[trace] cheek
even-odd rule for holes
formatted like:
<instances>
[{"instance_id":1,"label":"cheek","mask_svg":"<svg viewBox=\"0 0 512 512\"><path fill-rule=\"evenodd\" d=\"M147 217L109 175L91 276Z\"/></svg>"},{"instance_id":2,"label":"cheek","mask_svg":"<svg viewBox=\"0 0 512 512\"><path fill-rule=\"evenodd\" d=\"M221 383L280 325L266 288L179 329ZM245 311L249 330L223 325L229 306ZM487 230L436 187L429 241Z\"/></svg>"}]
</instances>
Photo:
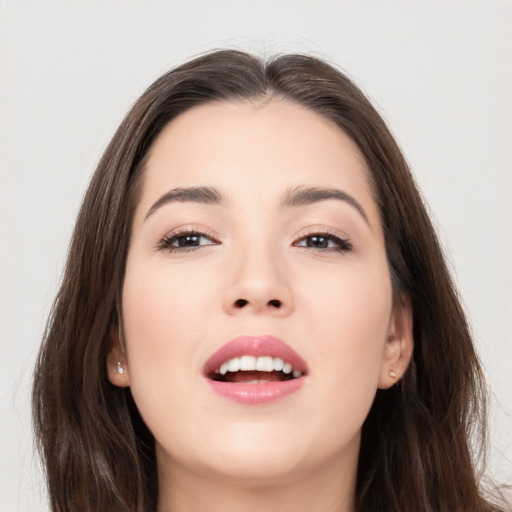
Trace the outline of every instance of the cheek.
<instances>
[{"instance_id":1,"label":"cheek","mask_svg":"<svg viewBox=\"0 0 512 512\"><path fill-rule=\"evenodd\" d=\"M316 327L312 342L313 346L312 356L329 376L329 380L343 386L349 384L352 390L369 390L372 397L377 385L383 353L388 334L392 305L392 291L386 264L373 265L352 265L348 272L342 268L335 272L330 272L329 277L311 276L308 296L303 295L301 300L308 301L310 313L310 323Z\"/></svg>"},{"instance_id":2,"label":"cheek","mask_svg":"<svg viewBox=\"0 0 512 512\"><path fill-rule=\"evenodd\" d=\"M128 262L123 292L123 325L133 392L144 389L151 393L162 385L172 388L174 380L186 378L194 369L194 354L204 334L205 319L211 300L211 290L204 286L196 286L199 276L186 272L169 272L165 265L158 261L153 265L138 266L137 261Z\"/></svg>"},{"instance_id":3,"label":"cheek","mask_svg":"<svg viewBox=\"0 0 512 512\"><path fill-rule=\"evenodd\" d=\"M179 271L169 271L164 262L158 262L151 266L147 264L140 266L135 262L128 266L123 291L123 318L125 329L130 338L129 343L134 349L142 344L144 349L173 350L178 349L180 339L193 337L199 334L201 321L211 301L212 290L208 286L208 282L195 272Z\"/></svg>"},{"instance_id":4,"label":"cheek","mask_svg":"<svg viewBox=\"0 0 512 512\"><path fill-rule=\"evenodd\" d=\"M309 267L308 272L296 272L295 281L301 280L295 287L296 291L300 293L301 300L309 303L309 307L322 317L322 321L316 325L338 325L344 329L354 326L361 327L365 324L380 325L388 323L391 310L392 294L390 278L386 262L383 258L348 262L346 265Z\"/></svg>"},{"instance_id":5,"label":"cheek","mask_svg":"<svg viewBox=\"0 0 512 512\"><path fill-rule=\"evenodd\" d=\"M190 410L194 401L194 389L184 394L185 383L189 382L197 369L195 354L204 335L205 317L211 301L211 290L204 286L197 287L200 276L186 272L170 272L167 266L160 263L139 265L137 261L129 260L123 290L123 327L128 358L131 391L140 413L147 425L157 438L173 437L172 431L178 426L172 412L178 410L184 415L193 414Z\"/></svg>"}]
</instances>

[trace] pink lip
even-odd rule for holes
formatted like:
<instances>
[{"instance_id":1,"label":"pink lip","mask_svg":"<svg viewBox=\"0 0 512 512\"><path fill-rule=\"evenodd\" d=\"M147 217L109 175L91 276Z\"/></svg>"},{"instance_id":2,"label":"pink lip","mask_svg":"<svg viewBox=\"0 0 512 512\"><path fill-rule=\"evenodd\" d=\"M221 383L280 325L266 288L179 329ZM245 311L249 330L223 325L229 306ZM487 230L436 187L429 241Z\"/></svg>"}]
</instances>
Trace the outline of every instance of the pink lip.
<instances>
[{"instance_id":1,"label":"pink lip","mask_svg":"<svg viewBox=\"0 0 512 512\"><path fill-rule=\"evenodd\" d=\"M280 398L296 391L303 386L308 369L306 362L290 347L281 340L270 336L241 336L229 342L212 355L204 365L203 374L207 383L214 392L222 397L239 403L252 405L266 403ZM214 372L225 361L242 355L263 356L268 356L280 358L292 364L294 370L300 370L303 376L292 380L277 382L241 383L221 382L210 379L208 375Z\"/></svg>"}]
</instances>

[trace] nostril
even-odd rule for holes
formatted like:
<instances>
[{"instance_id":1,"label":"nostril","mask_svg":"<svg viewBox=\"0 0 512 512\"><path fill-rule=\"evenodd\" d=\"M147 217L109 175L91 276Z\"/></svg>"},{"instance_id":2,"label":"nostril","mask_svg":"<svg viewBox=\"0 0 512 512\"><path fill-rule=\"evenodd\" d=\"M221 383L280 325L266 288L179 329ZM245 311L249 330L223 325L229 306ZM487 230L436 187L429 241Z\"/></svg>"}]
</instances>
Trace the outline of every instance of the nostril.
<instances>
[{"instance_id":1,"label":"nostril","mask_svg":"<svg viewBox=\"0 0 512 512\"><path fill-rule=\"evenodd\" d=\"M282 307L282 303L279 299L273 299L267 302L267 306L278 309ZM243 308L249 304L249 301L245 299L239 299L234 302L234 306L239 309Z\"/></svg>"}]
</instances>

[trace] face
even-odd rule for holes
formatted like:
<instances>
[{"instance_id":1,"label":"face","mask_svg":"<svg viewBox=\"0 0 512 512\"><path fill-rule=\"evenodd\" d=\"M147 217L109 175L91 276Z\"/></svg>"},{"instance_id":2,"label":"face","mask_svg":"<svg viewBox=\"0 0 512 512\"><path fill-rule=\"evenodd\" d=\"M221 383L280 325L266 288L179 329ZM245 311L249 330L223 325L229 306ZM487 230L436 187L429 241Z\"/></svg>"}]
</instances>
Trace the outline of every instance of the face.
<instances>
[{"instance_id":1,"label":"face","mask_svg":"<svg viewBox=\"0 0 512 512\"><path fill-rule=\"evenodd\" d=\"M390 387L405 370L410 354L410 312L406 306L394 304L379 213L367 179L369 171L359 150L340 128L315 113L296 105L273 100L260 104L220 102L191 109L167 125L153 145L146 166L140 201L136 206L122 298L122 318L126 355L115 340L108 361L110 380L118 386L129 386L140 413L155 437L158 465L174 475L184 471L235 478L285 479L294 474L356 467L360 430L378 387ZM116 363L121 360L126 372L117 374Z\"/></svg>"}]
</instances>

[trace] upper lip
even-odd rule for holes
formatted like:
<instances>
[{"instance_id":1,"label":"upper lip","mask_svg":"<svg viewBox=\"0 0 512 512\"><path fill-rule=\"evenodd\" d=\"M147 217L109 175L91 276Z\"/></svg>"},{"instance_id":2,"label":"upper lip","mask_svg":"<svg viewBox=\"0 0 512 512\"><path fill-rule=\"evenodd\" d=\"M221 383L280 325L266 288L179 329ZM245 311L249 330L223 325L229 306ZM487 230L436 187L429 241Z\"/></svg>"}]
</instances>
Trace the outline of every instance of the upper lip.
<instances>
[{"instance_id":1,"label":"upper lip","mask_svg":"<svg viewBox=\"0 0 512 512\"><path fill-rule=\"evenodd\" d=\"M249 355L257 357L262 356L270 356L275 358L279 358L291 364L295 370L299 370L303 374L307 374L307 365L305 361L299 354L283 341L278 338L268 335L263 335L259 336L240 336L228 342L213 354L206 362L203 368L203 374L207 376L212 374L219 368L222 363L231 359L245 355Z\"/></svg>"}]
</instances>

